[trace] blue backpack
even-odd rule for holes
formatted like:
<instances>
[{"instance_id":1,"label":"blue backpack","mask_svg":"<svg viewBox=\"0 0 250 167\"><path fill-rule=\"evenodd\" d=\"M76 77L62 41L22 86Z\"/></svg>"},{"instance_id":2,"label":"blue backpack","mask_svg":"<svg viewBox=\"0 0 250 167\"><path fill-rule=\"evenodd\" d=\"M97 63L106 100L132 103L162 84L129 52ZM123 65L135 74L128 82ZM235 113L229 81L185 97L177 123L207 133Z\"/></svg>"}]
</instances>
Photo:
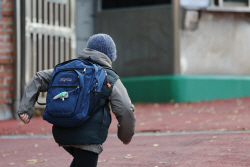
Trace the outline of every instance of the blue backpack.
<instances>
[{"instance_id":1,"label":"blue backpack","mask_svg":"<svg viewBox=\"0 0 250 167\"><path fill-rule=\"evenodd\" d=\"M107 74L102 67L96 64L91 63L91 62L79 59L74 59L59 64L55 67L53 72L51 78L47 95L46 102L46 107L43 115L43 119L54 125L64 127L76 127L82 124L97 112L100 108L101 91L104 81L107 76Z\"/></svg>"}]
</instances>

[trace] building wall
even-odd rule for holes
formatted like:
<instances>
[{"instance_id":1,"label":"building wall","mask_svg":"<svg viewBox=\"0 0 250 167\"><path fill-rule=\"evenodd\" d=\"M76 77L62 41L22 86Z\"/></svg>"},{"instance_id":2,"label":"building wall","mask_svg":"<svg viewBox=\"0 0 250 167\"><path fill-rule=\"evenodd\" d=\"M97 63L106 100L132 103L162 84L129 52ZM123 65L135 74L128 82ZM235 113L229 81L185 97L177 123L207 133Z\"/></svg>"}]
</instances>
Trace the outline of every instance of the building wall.
<instances>
[{"instance_id":1,"label":"building wall","mask_svg":"<svg viewBox=\"0 0 250 167\"><path fill-rule=\"evenodd\" d=\"M156 75L166 75L174 73L174 48L173 41L174 37L173 32L172 5L158 5L160 6L125 8L126 9L104 10L97 15L97 33L106 33L110 35L116 43L117 51L117 60L114 62L113 67L120 77Z\"/></svg>"},{"instance_id":2,"label":"building wall","mask_svg":"<svg viewBox=\"0 0 250 167\"><path fill-rule=\"evenodd\" d=\"M0 32L0 120L12 118L12 110L11 105L12 103L14 83L13 82L14 77L13 76L14 67L13 60L14 59L13 50L14 46L13 45L13 5L13 1L11 0L1 0L1 11Z\"/></svg>"},{"instance_id":3,"label":"building wall","mask_svg":"<svg viewBox=\"0 0 250 167\"><path fill-rule=\"evenodd\" d=\"M197 29L193 30L188 30L186 29L181 31L180 40L181 44L181 70L182 74L187 75L199 74L206 75L208 74L213 75L250 75L250 61L249 57L250 49L250 17L249 13L217 12L202 12L200 15L200 19L198 20ZM192 19L191 22L196 21L196 19Z\"/></svg>"}]
</instances>

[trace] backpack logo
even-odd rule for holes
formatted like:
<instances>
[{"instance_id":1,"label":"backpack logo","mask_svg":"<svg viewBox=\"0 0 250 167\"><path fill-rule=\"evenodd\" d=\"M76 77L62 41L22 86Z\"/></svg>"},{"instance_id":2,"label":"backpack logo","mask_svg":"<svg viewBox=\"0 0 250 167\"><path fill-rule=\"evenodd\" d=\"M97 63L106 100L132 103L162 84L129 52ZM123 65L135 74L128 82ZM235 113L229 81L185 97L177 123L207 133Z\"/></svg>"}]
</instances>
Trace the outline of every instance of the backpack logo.
<instances>
[{"instance_id":1,"label":"backpack logo","mask_svg":"<svg viewBox=\"0 0 250 167\"><path fill-rule=\"evenodd\" d=\"M68 81L72 81L72 78L60 78L60 82L63 81L64 82Z\"/></svg>"}]
</instances>

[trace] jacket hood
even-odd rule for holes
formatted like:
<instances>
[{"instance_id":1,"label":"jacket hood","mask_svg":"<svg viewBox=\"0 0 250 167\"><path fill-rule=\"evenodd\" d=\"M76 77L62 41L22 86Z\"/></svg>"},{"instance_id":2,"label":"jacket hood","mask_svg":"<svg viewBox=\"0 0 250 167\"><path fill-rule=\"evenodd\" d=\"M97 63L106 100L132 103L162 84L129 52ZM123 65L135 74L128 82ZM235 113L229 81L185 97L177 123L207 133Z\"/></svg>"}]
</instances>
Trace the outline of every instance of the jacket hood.
<instances>
[{"instance_id":1,"label":"jacket hood","mask_svg":"<svg viewBox=\"0 0 250 167\"><path fill-rule=\"evenodd\" d=\"M102 53L98 51L87 48L86 48L84 49L80 52L80 53L78 57L79 59L88 60L96 63L102 66L106 66L112 68L112 63L109 57Z\"/></svg>"}]
</instances>

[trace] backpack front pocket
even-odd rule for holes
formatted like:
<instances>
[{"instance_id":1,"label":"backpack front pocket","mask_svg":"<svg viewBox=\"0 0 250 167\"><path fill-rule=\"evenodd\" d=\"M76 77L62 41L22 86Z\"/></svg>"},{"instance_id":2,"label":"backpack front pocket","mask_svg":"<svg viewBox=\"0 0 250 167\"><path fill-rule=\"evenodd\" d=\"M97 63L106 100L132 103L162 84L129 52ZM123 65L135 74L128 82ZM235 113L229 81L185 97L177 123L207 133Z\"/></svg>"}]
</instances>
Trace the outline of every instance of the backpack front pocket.
<instances>
[{"instance_id":1,"label":"backpack front pocket","mask_svg":"<svg viewBox=\"0 0 250 167\"><path fill-rule=\"evenodd\" d=\"M49 114L55 117L64 117L71 116L74 114L77 102L80 92L79 86L55 86L51 88L50 92L52 97L50 101L46 107L48 109L46 109Z\"/></svg>"}]
</instances>

